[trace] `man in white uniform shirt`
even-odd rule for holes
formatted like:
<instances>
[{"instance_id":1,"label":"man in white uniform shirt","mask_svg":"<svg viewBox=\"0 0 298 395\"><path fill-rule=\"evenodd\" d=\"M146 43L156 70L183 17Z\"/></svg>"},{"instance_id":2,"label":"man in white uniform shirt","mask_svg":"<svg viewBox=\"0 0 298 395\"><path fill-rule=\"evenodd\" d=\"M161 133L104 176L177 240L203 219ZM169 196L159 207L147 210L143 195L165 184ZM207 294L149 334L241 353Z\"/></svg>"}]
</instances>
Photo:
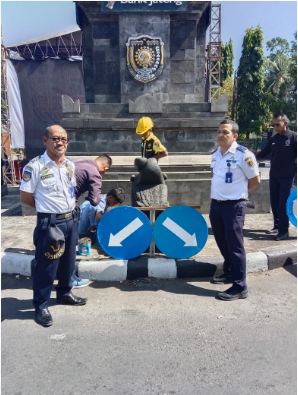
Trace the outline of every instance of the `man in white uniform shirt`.
<instances>
[{"instance_id":1,"label":"man in white uniform shirt","mask_svg":"<svg viewBox=\"0 0 298 395\"><path fill-rule=\"evenodd\" d=\"M20 191L20 201L37 210L37 223L33 237L36 248L36 264L33 274L33 304L35 308L35 321L42 326L49 326L53 323L52 318L47 306L57 269L59 264L60 268L59 282L56 287L58 304L81 305L86 304L87 299L74 296L71 292L72 284L71 278L75 267L76 254L77 218L75 210L75 199L74 188L76 184L73 163L65 157L68 142L66 132L59 124L47 128L42 140L47 149L43 155L32 160L24 167Z\"/></svg>"},{"instance_id":2,"label":"man in white uniform shirt","mask_svg":"<svg viewBox=\"0 0 298 395\"><path fill-rule=\"evenodd\" d=\"M218 294L218 297L223 300L234 300L247 298L248 294L246 282L246 256L243 239L243 225L246 209L246 201L248 197L248 192L252 191L256 186L260 184L260 180L258 166L254 154L246 148L240 145L236 142L239 128L236 122L226 119L220 123L217 134L217 142L219 146L212 154L212 159L211 166L213 170L213 176L211 184L211 197L210 220L216 242L224 259L223 268L224 274L218 277L213 278L212 283L233 283L232 287L225 291Z\"/></svg>"}]
</instances>

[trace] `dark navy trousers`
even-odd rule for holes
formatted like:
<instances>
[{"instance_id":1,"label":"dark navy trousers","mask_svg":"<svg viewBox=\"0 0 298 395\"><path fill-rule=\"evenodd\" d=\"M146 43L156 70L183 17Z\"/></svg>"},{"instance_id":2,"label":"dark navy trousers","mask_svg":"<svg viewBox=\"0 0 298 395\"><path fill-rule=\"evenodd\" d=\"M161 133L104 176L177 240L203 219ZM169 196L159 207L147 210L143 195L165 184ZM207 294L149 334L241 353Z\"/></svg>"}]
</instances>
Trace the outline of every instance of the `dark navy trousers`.
<instances>
[{"instance_id":1,"label":"dark navy trousers","mask_svg":"<svg viewBox=\"0 0 298 395\"><path fill-rule=\"evenodd\" d=\"M246 283L246 255L244 247L243 234L243 226L246 209L246 201L232 200L219 202L212 199L210 211L210 220L215 239L221 253L224 259L223 269L225 274L229 274L233 280L233 284L243 290L247 288Z\"/></svg>"},{"instance_id":2,"label":"dark navy trousers","mask_svg":"<svg viewBox=\"0 0 298 395\"><path fill-rule=\"evenodd\" d=\"M289 226L289 221L286 210L286 205L292 186L293 186L294 178L278 178L270 176L270 195L271 205L274 221L274 227L277 228L279 233L287 233Z\"/></svg>"},{"instance_id":3,"label":"dark navy trousers","mask_svg":"<svg viewBox=\"0 0 298 395\"><path fill-rule=\"evenodd\" d=\"M49 223L49 218L38 216L37 225L34 231L34 243L36 247L36 251L35 258L37 262L33 274L33 303L36 309L42 309L47 307L47 303L50 296L58 267L59 265L59 279L56 288L57 298L70 294L72 286L72 282L71 278L75 268L76 254L77 226L77 218L74 213L70 218L64 219L56 219L56 225L63 233L65 237L65 251L61 257L53 260L46 258L43 251L43 241L46 231L47 226Z\"/></svg>"}]
</instances>

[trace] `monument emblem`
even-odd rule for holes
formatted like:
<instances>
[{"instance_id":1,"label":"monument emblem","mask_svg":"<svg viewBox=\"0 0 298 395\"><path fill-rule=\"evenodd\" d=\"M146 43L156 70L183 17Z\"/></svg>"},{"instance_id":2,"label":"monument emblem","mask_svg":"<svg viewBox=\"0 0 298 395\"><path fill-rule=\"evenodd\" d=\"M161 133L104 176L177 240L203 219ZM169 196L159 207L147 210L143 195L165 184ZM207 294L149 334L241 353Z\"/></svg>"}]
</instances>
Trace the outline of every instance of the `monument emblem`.
<instances>
[{"instance_id":1,"label":"monument emblem","mask_svg":"<svg viewBox=\"0 0 298 395\"><path fill-rule=\"evenodd\" d=\"M160 37L153 37L146 35L142 35L137 37L130 37L126 43L127 49L127 62L128 70L134 79L140 82L145 83L150 82L154 80L162 73L163 67L163 48L164 44Z\"/></svg>"}]
</instances>

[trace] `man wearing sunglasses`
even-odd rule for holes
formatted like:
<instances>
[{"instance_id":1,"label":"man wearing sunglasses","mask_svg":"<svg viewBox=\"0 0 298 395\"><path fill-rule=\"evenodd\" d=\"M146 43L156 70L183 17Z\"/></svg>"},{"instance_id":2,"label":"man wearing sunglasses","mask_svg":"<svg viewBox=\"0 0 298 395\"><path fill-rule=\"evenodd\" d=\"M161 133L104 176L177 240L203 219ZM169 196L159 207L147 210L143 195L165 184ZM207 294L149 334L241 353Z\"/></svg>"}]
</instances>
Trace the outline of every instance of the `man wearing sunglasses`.
<instances>
[{"instance_id":1,"label":"man wearing sunglasses","mask_svg":"<svg viewBox=\"0 0 298 395\"><path fill-rule=\"evenodd\" d=\"M256 154L256 158L260 159L264 158L271 153L270 184L270 196L272 212L273 213L274 225L272 229L267 231L268 234L277 234L276 239L278 241L288 239L289 222L286 210L286 203L293 184L296 172L297 146L297 133L289 130L287 114L279 113L273 116L272 126L276 133L275 135L271 137L267 144L262 151Z\"/></svg>"},{"instance_id":2,"label":"man wearing sunglasses","mask_svg":"<svg viewBox=\"0 0 298 395\"><path fill-rule=\"evenodd\" d=\"M33 273L33 304L35 308L35 319L38 324L46 327L52 325L53 321L47 306L58 267L59 265L59 279L56 288L58 304L79 305L86 304L87 299L78 297L72 294L72 275L75 269L77 230L77 223L78 219L75 210L75 195L74 190L76 183L73 163L65 157L68 141L66 132L60 125L52 125L46 129L43 142L47 149L44 154L31 160L24 168L20 190L20 201L37 210L37 223L33 236L36 249L35 257L37 262Z\"/></svg>"}]
</instances>

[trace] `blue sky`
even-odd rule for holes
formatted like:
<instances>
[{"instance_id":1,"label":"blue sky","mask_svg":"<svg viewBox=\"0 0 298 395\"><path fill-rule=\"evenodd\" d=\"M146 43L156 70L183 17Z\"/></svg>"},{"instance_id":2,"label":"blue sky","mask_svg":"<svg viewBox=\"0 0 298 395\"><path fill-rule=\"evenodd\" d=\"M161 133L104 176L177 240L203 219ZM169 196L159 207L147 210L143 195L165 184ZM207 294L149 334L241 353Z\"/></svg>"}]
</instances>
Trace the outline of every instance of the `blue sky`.
<instances>
[{"instance_id":1,"label":"blue sky","mask_svg":"<svg viewBox=\"0 0 298 395\"><path fill-rule=\"evenodd\" d=\"M235 64L237 68L241 54L243 38L245 34L245 30L250 27L256 27L259 23L262 28L264 36L264 51L266 41L278 36L287 39L289 42L294 39L294 33L297 29L297 1L222 1L213 3L217 4L220 3L222 12L222 41L227 42L231 36L233 41ZM73 1L1 1L1 20L2 24L4 45L9 45L32 39L49 34L77 26L75 16L75 5Z\"/></svg>"}]
</instances>

